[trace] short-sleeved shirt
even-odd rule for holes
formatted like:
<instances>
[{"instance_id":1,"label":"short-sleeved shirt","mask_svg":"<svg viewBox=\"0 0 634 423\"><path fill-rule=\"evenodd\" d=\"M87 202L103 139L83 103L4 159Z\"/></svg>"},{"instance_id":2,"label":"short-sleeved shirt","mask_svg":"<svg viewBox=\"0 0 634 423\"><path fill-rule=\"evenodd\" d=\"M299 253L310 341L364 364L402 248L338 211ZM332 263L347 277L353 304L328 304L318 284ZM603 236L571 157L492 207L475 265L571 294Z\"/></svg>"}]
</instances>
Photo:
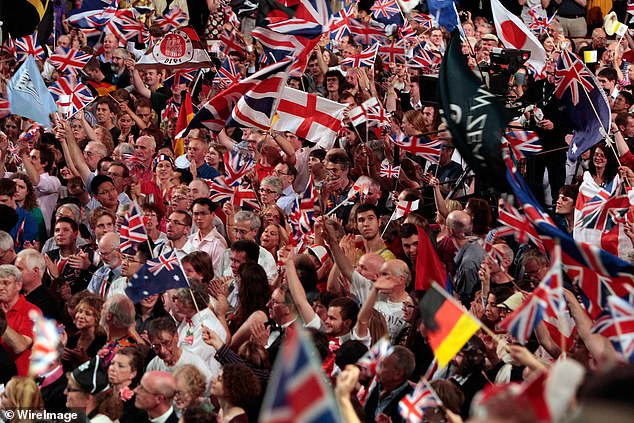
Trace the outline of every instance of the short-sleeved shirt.
<instances>
[{"instance_id":1,"label":"short-sleeved shirt","mask_svg":"<svg viewBox=\"0 0 634 423\"><path fill-rule=\"evenodd\" d=\"M6 314L7 322L9 327L19 334L33 339L33 332L34 322L29 316L29 311L34 310L41 314L41 310L36 306L28 302L23 295L20 295L15 305ZM19 354L14 354L5 342L0 337L0 345L7 350L14 360L16 365L19 376L27 376L31 353L31 347Z\"/></svg>"}]
</instances>

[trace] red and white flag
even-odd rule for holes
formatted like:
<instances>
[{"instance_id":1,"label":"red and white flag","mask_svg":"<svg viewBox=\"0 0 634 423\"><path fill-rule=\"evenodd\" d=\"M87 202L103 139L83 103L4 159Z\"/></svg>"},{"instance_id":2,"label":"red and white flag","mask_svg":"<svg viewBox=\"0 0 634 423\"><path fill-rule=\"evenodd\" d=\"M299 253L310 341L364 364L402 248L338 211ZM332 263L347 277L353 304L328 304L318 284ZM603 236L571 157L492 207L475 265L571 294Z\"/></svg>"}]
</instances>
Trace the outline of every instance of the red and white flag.
<instances>
[{"instance_id":1,"label":"red and white flag","mask_svg":"<svg viewBox=\"0 0 634 423\"><path fill-rule=\"evenodd\" d=\"M526 25L519 17L514 15L503 6L499 0L491 0L491 6L497 35L505 47L522 50L527 50L531 52L530 58L525 62L529 65L540 75L545 65L546 55L545 49L539 41Z\"/></svg>"},{"instance_id":2,"label":"red and white flag","mask_svg":"<svg viewBox=\"0 0 634 423\"><path fill-rule=\"evenodd\" d=\"M398 219L406 216L410 213L419 209L419 200L409 201L405 200L401 200L396 204L396 208L393 214L392 220Z\"/></svg>"},{"instance_id":3,"label":"red and white flag","mask_svg":"<svg viewBox=\"0 0 634 423\"><path fill-rule=\"evenodd\" d=\"M325 148L331 147L341 127L345 109L348 105L335 102L300 90L284 87L272 128L281 131L288 131L317 144Z\"/></svg>"}]
</instances>

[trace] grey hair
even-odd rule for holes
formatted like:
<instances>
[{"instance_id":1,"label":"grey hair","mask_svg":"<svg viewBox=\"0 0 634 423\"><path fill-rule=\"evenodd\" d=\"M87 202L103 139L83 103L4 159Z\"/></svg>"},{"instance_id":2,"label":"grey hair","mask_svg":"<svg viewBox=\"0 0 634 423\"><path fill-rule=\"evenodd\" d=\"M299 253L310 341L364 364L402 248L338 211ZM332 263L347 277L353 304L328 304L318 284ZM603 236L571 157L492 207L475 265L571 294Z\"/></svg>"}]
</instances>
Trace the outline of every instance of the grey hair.
<instances>
[{"instance_id":1,"label":"grey hair","mask_svg":"<svg viewBox=\"0 0 634 423\"><path fill-rule=\"evenodd\" d=\"M245 211L244 210L237 212L234 216L234 221L237 222L250 221L250 230L255 230L259 229L261 225L261 221L259 217L254 213L250 211Z\"/></svg>"},{"instance_id":2,"label":"grey hair","mask_svg":"<svg viewBox=\"0 0 634 423\"><path fill-rule=\"evenodd\" d=\"M6 265L0 265L0 279L3 279L11 277L12 278L16 281L18 282L22 282L22 275L20 271L14 265L8 264L4 264Z\"/></svg>"},{"instance_id":3,"label":"grey hair","mask_svg":"<svg viewBox=\"0 0 634 423\"><path fill-rule=\"evenodd\" d=\"M405 347L398 345L394 347L392 354L390 354L390 357L395 356L395 368L404 372L404 378L408 379L413 372L416 364L415 357L412 351Z\"/></svg>"},{"instance_id":4,"label":"grey hair","mask_svg":"<svg viewBox=\"0 0 634 423\"><path fill-rule=\"evenodd\" d=\"M71 211L73 215L73 219L77 224L81 223L81 211L79 207L75 204L69 203L61 205L60 205L57 210L58 211L63 208L65 208ZM57 216L57 211L56 214Z\"/></svg>"},{"instance_id":5,"label":"grey hair","mask_svg":"<svg viewBox=\"0 0 634 423\"><path fill-rule=\"evenodd\" d=\"M0 249L3 253L9 250L14 247L14 241L12 237L6 232L2 231L0 231Z\"/></svg>"},{"instance_id":6,"label":"grey hair","mask_svg":"<svg viewBox=\"0 0 634 423\"><path fill-rule=\"evenodd\" d=\"M135 325L135 310L134 305L128 297L122 294L115 294L107 302L107 307L104 307L102 313L111 313L112 317L112 326L123 329L129 328Z\"/></svg>"},{"instance_id":7,"label":"grey hair","mask_svg":"<svg viewBox=\"0 0 634 423\"><path fill-rule=\"evenodd\" d=\"M97 153L104 157L108 156L108 150L107 148L102 142L98 141L91 141L86 145L94 145L96 150L98 150Z\"/></svg>"},{"instance_id":8,"label":"grey hair","mask_svg":"<svg viewBox=\"0 0 634 423\"><path fill-rule=\"evenodd\" d=\"M40 272L40 275L43 275L46 269L46 263L43 255L36 250L31 248L27 249L24 249L17 254L17 258L24 257L25 263L29 270L33 270L34 268L38 268Z\"/></svg>"},{"instance_id":9,"label":"grey hair","mask_svg":"<svg viewBox=\"0 0 634 423\"><path fill-rule=\"evenodd\" d=\"M282 182L280 178L276 176L267 176L262 180L261 185L262 186L266 185L270 187L274 190L275 190L277 194L281 195L283 191L283 189Z\"/></svg>"},{"instance_id":10,"label":"grey hair","mask_svg":"<svg viewBox=\"0 0 634 423\"><path fill-rule=\"evenodd\" d=\"M116 146L120 148L119 149L120 154L134 154L134 147L132 144L125 142L126 143L121 143Z\"/></svg>"}]
</instances>

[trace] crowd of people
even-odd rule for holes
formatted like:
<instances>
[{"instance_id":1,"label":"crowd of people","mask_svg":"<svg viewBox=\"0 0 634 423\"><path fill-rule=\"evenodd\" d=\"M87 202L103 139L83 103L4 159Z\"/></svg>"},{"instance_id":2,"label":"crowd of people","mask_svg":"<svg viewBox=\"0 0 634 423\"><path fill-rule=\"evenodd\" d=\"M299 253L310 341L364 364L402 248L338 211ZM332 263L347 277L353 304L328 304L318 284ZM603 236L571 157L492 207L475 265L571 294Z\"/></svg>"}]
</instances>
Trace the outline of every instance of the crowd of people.
<instances>
[{"instance_id":1,"label":"crowd of people","mask_svg":"<svg viewBox=\"0 0 634 423\"><path fill-rule=\"evenodd\" d=\"M260 69L262 50L251 36L256 9L213 1L149 1L156 11L144 17L147 25L176 5L189 15L189 22L208 48L214 66L204 75L186 81L163 67L137 69L136 62L149 44L124 43L107 31L97 46L88 45L85 33L61 19L45 48L74 48L93 55L80 75L97 100L67 119L57 118L49 129L11 113L0 120L0 343L0 419L7 419L7 410L76 411L90 422L256 422L286 335L303 327L311 338L324 382L331 385L344 422L407 422L398 406L424 376L442 403L427 408L417 421L544 421L538 407L526 407L528 392L516 397L508 383L527 384L561 361L575 360L586 376L551 381L571 391L547 421L574 415L581 421L625 421L631 413L631 387L634 371L626 354L594 329L582 288L565 275L566 320L575 328L564 336L542 321L523 347L499 323L516 310L550 270L552 257L522 237L498 236L496 219L507 197L484 186L477 175L469 174L429 92L438 66L423 67L406 57L394 63L376 60L373 68L351 68L338 63L363 51L353 33L333 40L327 32L309 55L304 74L291 74L287 85L353 107L375 97L392 119L386 127L352 124L347 113L334 145L328 148L290 132L228 127L219 132L194 127L180 140L176 133L179 109L188 91L198 109L228 86L213 79L227 55L244 78ZM507 100L517 106L516 124L538 133L543 150L519 163L533 193L564 231L597 243L601 237L576 226L575 207L582 208L580 191L633 184L634 146L634 40L630 35L607 37L601 19L612 5L625 22L625 1L547 0L508 0L501 2L529 25L532 13L554 17L540 39L547 54L545 80L523 65L508 81ZM595 73L610 102L614 143L599 143L571 163L565 159L571 134L554 95L556 62L565 48L587 57L587 67ZM444 370L436 365L419 304L430 284L430 265L447 272L450 294L490 330L476 332ZM502 47L485 1L459 6L468 64L478 76L491 70L491 50ZM175 253L191 286L148 296L134 304L125 290L149 259ZM42 374L28 375L34 335L32 309L57 322L61 339L57 357ZM451 35L446 29L426 24L426 4L404 13L419 45L439 64ZM256 197L251 202L215 201L216 180L235 170L237 154L252 166L239 182ZM434 161L397 148L394 139L438 139L443 145ZM120 236L135 208L141 213L147 240L131 248ZM373 345L388 337L392 347L372 375L357 364ZM21 65L5 48L0 61L3 85ZM244 43L244 50L223 54L223 30ZM298 207L308 192L312 193L307 222L297 231ZM358 19L372 20L372 1L352 5ZM45 60L39 63L46 83L55 82L60 73ZM621 225L631 251L634 231L628 220ZM165 35L152 26L150 44ZM65 14L82 4L64 1ZM400 166L395 178L384 169ZM628 247L616 252L629 261ZM408 213L395 213L404 203Z\"/></svg>"}]
</instances>

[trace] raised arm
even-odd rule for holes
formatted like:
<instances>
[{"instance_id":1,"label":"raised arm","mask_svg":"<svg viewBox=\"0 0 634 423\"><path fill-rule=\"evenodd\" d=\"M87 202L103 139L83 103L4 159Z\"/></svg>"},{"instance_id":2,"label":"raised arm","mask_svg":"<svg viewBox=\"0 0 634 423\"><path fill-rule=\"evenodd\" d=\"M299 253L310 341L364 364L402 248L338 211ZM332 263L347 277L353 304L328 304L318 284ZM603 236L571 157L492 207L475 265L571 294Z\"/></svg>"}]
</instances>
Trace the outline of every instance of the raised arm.
<instances>
[{"instance_id":1,"label":"raised arm","mask_svg":"<svg viewBox=\"0 0 634 423\"><path fill-rule=\"evenodd\" d=\"M324 230L322 236L330 248L332 254L336 265L337 265L341 273L346 279L351 280L354 269L353 265L350 261L337 241L334 229L327 221L323 221L323 226Z\"/></svg>"},{"instance_id":2,"label":"raised arm","mask_svg":"<svg viewBox=\"0 0 634 423\"><path fill-rule=\"evenodd\" d=\"M276 131L272 131L271 136L273 139L286 155L286 163L295 166L296 163L295 150L291 144L281 132Z\"/></svg>"},{"instance_id":3,"label":"raised arm","mask_svg":"<svg viewBox=\"0 0 634 423\"><path fill-rule=\"evenodd\" d=\"M304 323L307 324L313 320L316 314L313 309L306 296L306 293L298 276L294 261L293 247L286 247L279 251L280 255L280 260L285 264L286 274L289 290L297 308L299 314Z\"/></svg>"},{"instance_id":4,"label":"raised arm","mask_svg":"<svg viewBox=\"0 0 634 423\"><path fill-rule=\"evenodd\" d=\"M69 124L65 121L60 121L60 124L63 125L65 136L60 139L62 146L65 142L67 145L67 149L63 148L64 152L68 152L70 156L64 158L68 161L69 157L79 175L84 183L88 180L91 173L90 169L87 164L82 152L76 141Z\"/></svg>"}]
</instances>

